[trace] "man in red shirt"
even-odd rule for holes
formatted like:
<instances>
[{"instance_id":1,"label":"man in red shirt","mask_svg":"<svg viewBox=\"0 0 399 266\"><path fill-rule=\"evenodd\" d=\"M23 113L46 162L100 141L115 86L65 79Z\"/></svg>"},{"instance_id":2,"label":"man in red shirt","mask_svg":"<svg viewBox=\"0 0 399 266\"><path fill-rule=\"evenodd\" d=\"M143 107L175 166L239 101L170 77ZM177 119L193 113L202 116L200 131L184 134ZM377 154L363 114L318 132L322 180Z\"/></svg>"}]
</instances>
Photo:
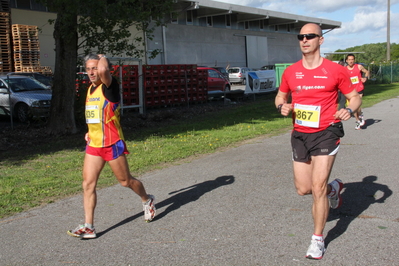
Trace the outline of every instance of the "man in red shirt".
<instances>
[{"instance_id":1,"label":"man in red shirt","mask_svg":"<svg viewBox=\"0 0 399 266\"><path fill-rule=\"evenodd\" d=\"M348 54L346 57L346 61L347 65L346 67L350 77L353 86L359 94L362 99L364 92L364 84L362 83L365 83L369 77L369 71L366 69L360 64L355 64L355 58L354 54ZM358 129L365 124L364 118L360 107L355 113L354 111L354 116L356 120L356 124L355 129L359 130ZM361 73L365 73L365 77L363 78Z\"/></svg>"},{"instance_id":2,"label":"man in red shirt","mask_svg":"<svg viewBox=\"0 0 399 266\"><path fill-rule=\"evenodd\" d=\"M343 131L341 120L348 120L361 104L361 99L358 93L353 88L346 70L341 66L320 56L320 46L324 40L321 28L316 24L309 23L303 26L298 36L300 48L302 52L302 59L289 67L284 71L281 84L275 102L277 109L284 117L292 113L294 128L292 132L291 141L293 156L294 180L298 195L305 195L312 194L313 198L312 212L314 224L314 230L310 245L305 256L311 259L321 259L325 251L323 233L330 208L338 208L343 203L340 194L343 187L341 180L337 179L328 184L330 174L339 146ZM348 108L337 109L338 89L342 92L349 101ZM288 103L289 95L291 95L292 102Z\"/></svg>"}]
</instances>

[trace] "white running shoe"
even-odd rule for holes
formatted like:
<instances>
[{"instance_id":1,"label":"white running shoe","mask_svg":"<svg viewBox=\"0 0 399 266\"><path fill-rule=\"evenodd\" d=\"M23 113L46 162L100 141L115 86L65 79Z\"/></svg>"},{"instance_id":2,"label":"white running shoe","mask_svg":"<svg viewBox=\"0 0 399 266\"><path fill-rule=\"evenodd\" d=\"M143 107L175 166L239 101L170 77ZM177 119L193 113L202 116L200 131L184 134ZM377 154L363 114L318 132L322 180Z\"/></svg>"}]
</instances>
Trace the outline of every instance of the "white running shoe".
<instances>
[{"instance_id":1,"label":"white running shoe","mask_svg":"<svg viewBox=\"0 0 399 266\"><path fill-rule=\"evenodd\" d=\"M343 182L339 179L334 179L330 184L332 188L335 192L336 193L331 196L329 196L330 207L333 209L337 209L338 208L342 205L342 201L341 192L343 188Z\"/></svg>"},{"instance_id":2,"label":"white running shoe","mask_svg":"<svg viewBox=\"0 0 399 266\"><path fill-rule=\"evenodd\" d=\"M360 121L356 121L356 124L355 129L358 130L359 130L361 126L361 122Z\"/></svg>"},{"instance_id":3,"label":"white running shoe","mask_svg":"<svg viewBox=\"0 0 399 266\"><path fill-rule=\"evenodd\" d=\"M150 199L145 203L143 203L144 217L146 222L148 222L152 221L155 216L156 212L155 203L155 197L152 195L148 195Z\"/></svg>"},{"instance_id":4,"label":"white running shoe","mask_svg":"<svg viewBox=\"0 0 399 266\"><path fill-rule=\"evenodd\" d=\"M360 125L361 127L365 125L365 121L363 115L361 115L360 117L359 115Z\"/></svg>"},{"instance_id":5,"label":"white running shoe","mask_svg":"<svg viewBox=\"0 0 399 266\"><path fill-rule=\"evenodd\" d=\"M323 256L326 250L324 245L324 241L312 240L311 239L311 244L308 249L306 254L306 258L311 259L315 259L317 260L322 259Z\"/></svg>"}]
</instances>

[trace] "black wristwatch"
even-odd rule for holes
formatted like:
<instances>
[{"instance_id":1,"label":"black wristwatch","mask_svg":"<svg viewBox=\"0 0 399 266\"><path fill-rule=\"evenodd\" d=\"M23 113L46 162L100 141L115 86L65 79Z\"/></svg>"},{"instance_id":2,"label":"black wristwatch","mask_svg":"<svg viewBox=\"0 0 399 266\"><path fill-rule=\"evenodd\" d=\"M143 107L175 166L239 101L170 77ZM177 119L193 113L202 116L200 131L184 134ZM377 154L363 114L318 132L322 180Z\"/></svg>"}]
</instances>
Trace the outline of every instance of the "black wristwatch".
<instances>
[{"instance_id":1,"label":"black wristwatch","mask_svg":"<svg viewBox=\"0 0 399 266\"><path fill-rule=\"evenodd\" d=\"M283 104L279 104L277 108L277 112L280 113L281 113L281 111Z\"/></svg>"},{"instance_id":2,"label":"black wristwatch","mask_svg":"<svg viewBox=\"0 0 399 266\"><path fill-rule=\"evenodd\" d=\"M349 112L349 113L351 117L353 117L353 113L352 109L348 108L345 109Z\"/></svg>"}]
</instances>

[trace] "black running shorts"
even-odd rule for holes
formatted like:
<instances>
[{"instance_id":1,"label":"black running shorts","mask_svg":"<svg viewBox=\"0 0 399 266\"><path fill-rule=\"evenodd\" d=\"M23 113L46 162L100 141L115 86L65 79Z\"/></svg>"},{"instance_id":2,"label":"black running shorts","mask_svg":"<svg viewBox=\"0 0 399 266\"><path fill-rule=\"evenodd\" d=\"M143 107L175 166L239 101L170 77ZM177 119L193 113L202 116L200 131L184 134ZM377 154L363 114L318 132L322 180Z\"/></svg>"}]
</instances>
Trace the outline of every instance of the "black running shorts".
<instances>
[{"instance_id":1,"label":"black running shorts","mask_svg":"<svg viewBox=\"0 0 399 266\"><path fill-rule=\"evenodd\" d=\"M326 130L314 133L304 133L293 130L291 137L291 141L293 156L293 160L299 162L307 162L311 160L311 156L329 155L333 155L337 154L339 147L340 139L337 135L330 131Z\"/></svg>"}]
</instances>

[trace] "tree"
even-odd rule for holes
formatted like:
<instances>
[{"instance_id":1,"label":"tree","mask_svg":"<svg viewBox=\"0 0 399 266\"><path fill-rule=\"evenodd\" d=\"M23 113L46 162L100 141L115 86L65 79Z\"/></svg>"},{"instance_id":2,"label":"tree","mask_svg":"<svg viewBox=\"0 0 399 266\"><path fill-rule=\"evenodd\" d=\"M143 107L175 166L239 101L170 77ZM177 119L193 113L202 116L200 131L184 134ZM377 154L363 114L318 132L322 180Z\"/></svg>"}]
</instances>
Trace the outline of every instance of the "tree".
<instances>
[{"instance_id":1,"label":"tree","mask_svg":"<svg viewBox=\"0 0 399 266\"><path fill-rule=\"evenodd\" d=\"M55 55L54 85L48 128L49 133L55 135L73 134L77 132L74 114L75 84L75 78L78 59L78 50L82 49L84 54L93 53L104 53L111 56L141 57L144 53L145 41L144 35L149 39L155 27L161 25L164 17L171 12L173 0L87 0L83 1L73 0L35 0L48 7L50 11L57 13L56 19L50 22L54 23ZM134 26L138 31L144 32L139 36L133 36L128 27ZM156 56L158 51L152 51L151 57Z\"/></svg>"}]
</instances>

